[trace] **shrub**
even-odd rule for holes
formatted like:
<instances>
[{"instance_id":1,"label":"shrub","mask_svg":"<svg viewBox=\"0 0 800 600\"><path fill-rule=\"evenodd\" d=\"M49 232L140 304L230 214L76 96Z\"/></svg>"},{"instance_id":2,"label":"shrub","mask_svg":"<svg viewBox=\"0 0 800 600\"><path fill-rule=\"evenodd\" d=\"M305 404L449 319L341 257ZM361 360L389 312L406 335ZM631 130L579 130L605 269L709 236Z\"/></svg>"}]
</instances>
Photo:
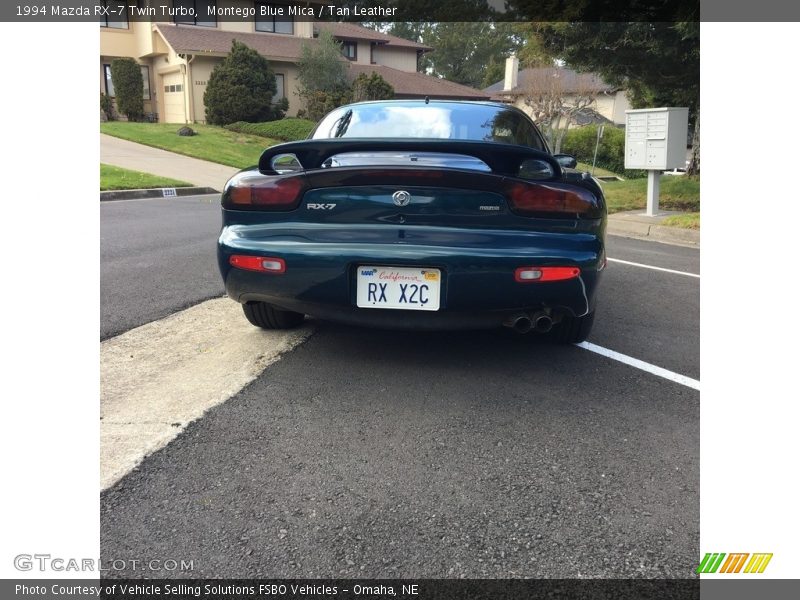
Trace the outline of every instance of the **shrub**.
<instances>
[{"instance_id":1,"label":"shrub","mask_svg":"<svg viewBox=\"0 0 800 600\"><path fill-rule=\"evenodd\" d=\"M276 102L273 106L273 114L274 120L279 120L285 118L286 113L289 107L289 103L287 98L283 97Z\"/></svg>"},{"instance_id":2,"label":"shrub","mask_svg":"<svg viewBox=\"0 0 800 600\"><path fill-rule=\"evenodd\" d=\"M394 99L395 92L394 88L380 75L373 71L369 76L364 73L359 74L352 84L352 100L356 102L361 101Z\"/></svg>"},{"instance_id":3,"label":"shrub","mask_svg":"<svg viewBox=\"0 0 800 600\"><path fill-rule=\"evenodd\" d=\"M306 139L315 126L315 122L306 119L292 118L285 119L263 123L256 123L238 122L227 125L225 128L235 132L260 136L262 137L284 141L292 141Z\"/></svg>"},{"instance_id":4,"label":"shrub","mask_svg":"<svg viewBox=\"0 0 800 600\"><path fill-rule=\"evenodd\" d=\"M306 102L306 113L309 118L315 121L320 120L328 111L351 101L351 91L347 81L345 62L342 60L340 44L333 38L331 33L323 30L319 35L318 42L314 47L306 44L302 48L302 54L298 64L299 97Z\"/></svg>"},{"instance_id":5,"label":"shrub","mask_svg":"<svg viewBox=\"0 0 800 600\"><path fill-rule=\"evenodd\" d=\"M221 63L216 66L210 75L204 97L207 122L211 124L224 125L238 121L259 122L272 120L281 113L272 103L272 99L277 90L275 78L268 61L254 50L234 39L230 52Z\"/></svg>"},{"instance_id":6,"label":"shrub","mask_svg":"<svg viewBox=\"0 0 800 600\"><path fill-rule=\"evenodd\" d=\"M351 91L347 88L331 91L323 91L301 92L301 97L305 100L308 117L315 122L319 121L321 118L334 109L345 104L351 103Z\"/></svg>"},{"instance_id":7,"label":"shrub","mask_svg":"<svg viewBox=\"0 0 800 600\"><path fill-rule=\"evenodd\" d=\"M107 120L110 121L114 120L114 113L113 102L111 98L102 92L100 94L100 107L105 115Z\"/></svg>"},{"instance_id":8,"label":"shrub","mask_svg":"<svg viewBox=\"0 0 800 600\"><path fill-rule=\"evenodd\" d=\"M624 130L607 124L598 148L596 166L603 168L618 174L623 174L631 178L647 176L645 171L626 171L624 165L625 136ZM593 160L597 135L597 125L587 125L587 126L571 129L566 134L562 143L562 152L573 155L581 162L591 165Z\"/></svg>"},{"instance_id":9,"label":"shrub","mask_svg":"<svg viewBox=\"0 0 800 600\"><path fill-rule=\"evenodd\" d=\"M116 58L111 63L111 75L116 97L117 110L126 115L129 121L137 121L142 119L144 113L143 94L143 80L139 64L131 58Z\"/></svg>"}]
</instances>

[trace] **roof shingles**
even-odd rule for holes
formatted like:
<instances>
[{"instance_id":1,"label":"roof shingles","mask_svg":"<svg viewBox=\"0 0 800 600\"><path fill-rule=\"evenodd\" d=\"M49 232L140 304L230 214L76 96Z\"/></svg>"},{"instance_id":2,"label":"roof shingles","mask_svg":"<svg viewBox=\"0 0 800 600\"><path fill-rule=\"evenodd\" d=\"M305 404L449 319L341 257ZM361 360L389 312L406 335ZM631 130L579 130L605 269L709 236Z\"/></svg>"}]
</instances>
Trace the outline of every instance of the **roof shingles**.
<instances>
[{"instance_id":1,"label":"roof shingles","mask_svg":"<svg viewBox=\"0 0 800 600\"><path fill-rule=\"evenodd\" d=\"M487 87L483 91L493 96L516 95L524 92L527 87L534 86L545 77L557 77L561 80L560 85L563 93L574 93L580 91L591 90L603 93L615 91L620 88L610 85L601 79L598 75L591 73L579 73L571 69L551 67L544 68L533 68L520 70L518 74L518 84L511 90L503 90L504 80L499 81Z\"/></svg>"},{"instance_id":2,"label":"roof shingles","mask_svg":"<svg viewBox=\"0 0 800 600\"><path fill-rule=\"evenodd\" d=\"M213 55L225 55L229 52L234 39L254 49L260 54L272 60L296 61L301 56L303 44L315 44L317 40L280 34L231 32L217 29L175 25L159 23L155 26L173 49L180 53L207 53ZM435 98L484 100L489 99L490 94L453 82L417 72L406 72L383 65L350 63L343 58L348 64L348 75L352 81L361 73L377 72L395 89L395 93L401 97L428 97ZM345 23L336 23L337 26L356 27L361 30L372 31ZM373 33L378 36L391 37L377 32Z\"/></svg>"},{"instance_id":3,"label":"roof shingles","mask_svg":"<svg viewBox=\"0 0 800 600\"><path fill-rule=\"evenodd\" d=\"M382 65L371 65L352 63L349 70L350 79L354 79L361 73L369 74L375 72L385 79L395 90L397 96L406 96L457 99L488 100L490 95L479 90L450 81L417 72L406 72Z\"/></svg>"}]
</instances>

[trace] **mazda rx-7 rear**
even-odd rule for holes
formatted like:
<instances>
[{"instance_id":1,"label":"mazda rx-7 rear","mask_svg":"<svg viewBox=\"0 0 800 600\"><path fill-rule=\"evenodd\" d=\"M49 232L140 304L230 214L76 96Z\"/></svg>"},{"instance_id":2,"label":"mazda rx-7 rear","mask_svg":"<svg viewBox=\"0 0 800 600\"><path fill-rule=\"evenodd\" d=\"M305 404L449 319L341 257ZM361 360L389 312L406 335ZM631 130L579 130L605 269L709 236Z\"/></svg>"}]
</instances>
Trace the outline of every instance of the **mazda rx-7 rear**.
<instances>
[{"instance_id":1,"label":"mazda rx-7 rear","mask_svg":"<svg viewBox=\"0 0 800 600\"><path fill-rule=\"evenodd\" d=\"M551 153L537 128L523 112L502 104L423 100L358 103L338 108L321 120L309 139L271 147L262 154L258 166L239 172L226 185L222 196L223 226L218 245L219 264L228 296L242 304L245 316L255 325L267 329L295 327L308 315L321 319L373 327L435 329L510 327L521 333L536 332L567 344L585 340L593 324L597 284L605 264L604 236L607 214L602 190L594 179L573 169L574 158Z\"/></svg>"}]
</instances>

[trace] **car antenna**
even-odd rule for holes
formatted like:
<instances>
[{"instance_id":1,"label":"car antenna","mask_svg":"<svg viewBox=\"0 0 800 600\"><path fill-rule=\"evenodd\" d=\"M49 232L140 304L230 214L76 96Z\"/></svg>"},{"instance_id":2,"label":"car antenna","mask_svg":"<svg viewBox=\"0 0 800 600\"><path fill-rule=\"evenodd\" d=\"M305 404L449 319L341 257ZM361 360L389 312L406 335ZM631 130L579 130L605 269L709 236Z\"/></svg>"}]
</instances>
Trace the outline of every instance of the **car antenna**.
<instances>
[{"instance_id":1,"label":"car antenna","mask_svg":"<svg viewBox=\"0 0 800 600\"><path fill-rule=\"evenodd\" d=\"M425 99L425 104L429 104L429 100L430 102L429 96L426 96Z\"/></svg>"}]
</instances>

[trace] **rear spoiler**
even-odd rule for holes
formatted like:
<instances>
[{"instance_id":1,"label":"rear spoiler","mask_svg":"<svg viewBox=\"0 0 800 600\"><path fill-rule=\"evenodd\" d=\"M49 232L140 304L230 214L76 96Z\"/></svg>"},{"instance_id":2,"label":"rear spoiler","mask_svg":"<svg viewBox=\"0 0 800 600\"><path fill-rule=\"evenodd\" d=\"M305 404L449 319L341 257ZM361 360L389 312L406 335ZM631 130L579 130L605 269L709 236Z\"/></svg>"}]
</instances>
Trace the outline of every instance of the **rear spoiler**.
<instances>
[{"instance_id":1,"label":"rear spoiler","mask_svg":"<svg viewBox=\"0 0 800 600\"><path fill-rule=\"evenodd\" d=\"M518 176L520 166L523 161L530 159L539 159L551 165L554 173L553 180L561 179L562 175L562 168L554 157L546 152L523 146L493 142L465 140L396 138L385 139L347 138L307 140L286 143L270 147L261 154L258 167L260 172L266 175L276 174L272 167L272 161L277 155L292 154L296 156L304 170L318 169L329 158L340 153L382 151L428 152L460 154L476 158L484 162L496 175Z\"/></svg>"}]
</instances>

